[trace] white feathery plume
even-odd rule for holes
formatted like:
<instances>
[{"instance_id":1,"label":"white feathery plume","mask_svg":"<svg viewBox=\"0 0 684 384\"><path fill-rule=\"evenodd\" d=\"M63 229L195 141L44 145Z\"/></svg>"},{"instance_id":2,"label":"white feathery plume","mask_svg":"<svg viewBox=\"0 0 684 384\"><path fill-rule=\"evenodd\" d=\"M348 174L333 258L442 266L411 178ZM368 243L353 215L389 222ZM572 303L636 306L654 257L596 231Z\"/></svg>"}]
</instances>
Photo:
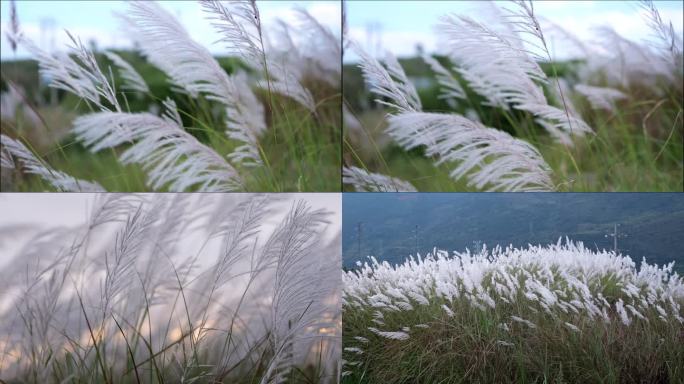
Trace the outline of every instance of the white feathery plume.
<instances>
[{"instance_id":1,"label":"white feathery plume","mask_svg":"<svg viewBox=\"0 0 684 384\"><path fill-rule=\"evenodd\" d=\"M300 21L301 25L299 29L309 43L305 46L309 49L303 52L306 56L310 58L326 71L332 75L328 77L332 82L332 85L339 85L339 77L342 71L340 58L342 54L341 43L340 38L335 35L329 28L323 25L305 9L297 6L295 10Z\"/></svg>"},{"instance_id":2,"label":"white feathery plume","mask_svg":"<svg viewBox=\"0 0 684 384\"><path fill-rule=\"evenodd\" d=\"M265 54L263 48L263 38L260 14L255 1L251 0L232 0L227 7L218 0L201 0L200 3L212 24L222 35L218 42L224 43L229 50L240 55L250 67L259 70L263 70L265 65Z\"/></svg>"},{"instance_id":3,"label":"white feathery plume","mask_svg":"<svg viewBox=\"0 0 684 384\"><path fill-rule=\"evenodd\" d=\"M15 169L15 164L11 154L8 149L4 148L4 143L0 148L0 167L10 169ZM2 134L2 139L3 143L6 139L6 136Z\"/></svg>"},{"instance_id":4,"label":"white feathery plume","mask_svg":"<svg viewBox=\"0 0 684 384\"><path fill-rule=\"evenodd\" d=\"M316 103L312 95L300 82L296 75L296 71L290 70L286 60L277 61L274 59L268 58L268 81L271 91L292 98L311 112L315 112L316 108ZM266 87L262 84L262 88Z\"/></svg>"},{"instance_id":5,"label":"white feathery plume","mask_svg":"<svg viewBox=\"0 0 684 384\"><path fill-rule=\"evenodd\" d=\"M342 106L342 111L344 126L344 128L347 132L360 134L363 133L363 127L361 123L357 117L353 114L345 102Z\"/></svg>"},{"instance_id":6,"label":"white feathery plume","mask_svg":"<svg viewBox=\"0 0 684 384\"><path fill-rule=\"evenodd\" d=\"M619 299L615 304L616 310L623 324L628 326L631 324L631 320L628 315L624 308L624 305L622 299Z\"/></svg>"},{"instance_id":7,"label":"white feathery plume","mask_svg":"<svg viewBox=\"0 0 684 384\"><path fill-rule=\"evenodd\" d=\"M597 87L584 84L577 84L574 88L577 92L586 97L591 105L593 109L604 109L609 111L613 111L615 106L614 105L615 101L618 100L628 98L625 94L616 89L605 87Z\"/></svg>"},{"instance_id":8,"label":"white feathery plume","mask_svg":"<svg viewBox=\"0 0 684 384\"><path fill-rule=\"evenodd\" d=\"M266 260L273 260L276 264L273 301L271 307L272 322L274 329L272 336L275 352L261 380L262 384L281 383L293 365L293 347L297 339L304 338L318 333L318 329L330 325L321 319L325 309L321 302L331 292L337 289L337 281L330 279L330 274L320 272L332 266L328 263L322 262L320 258L312 259L314 247L320 240L320 230L325 225L328 212L321 210L312 210L302 201L298 201L291 209L287 216L273 233L264 247L262 258Z\"/></svg>"},{"instance_id":9,"label":"white feathery plume","mask_svg":"<svg viewBox=\"0 0 684 384\"><path fill-rule=\"evenodd\" d=\"M510 98L516 96L520 99L534 100L540 103L545 103L545 99L541 88L532 81L546 83L546 77L536 61L523 50L519 48L509 40L478 22L466 16L446 16L441 19L438 30L444 33L446 44L450 50L450 56L456 65L456 69L469 81L480 78L477 82L471 85L475 91L488 99L489 105L502 107L507 110Z\"/></svg>"},{"instance_id":10,"label":"white feathery plume","mask_svg":"<svg viewBox=\"0 0 684 384\"><path fill-rule=\"evenodd\" d=\"M131 36L141 44L142 51L152 63L164 71L176 85L180 86L193 96L202 93L209 99L217 101L227 106L227 122L229 134L236 138L249 138L244 144L253 147L246 151L240 146L240 153L233 156L236 160L248 158L254 163L260 163L260 159L254 157L258 152L252 139L265 129L263 108L243 79L229 76L224 71L206 48L191 39L188 33L176 19L154 2L135 1L130 4L130 12L122 18L129 24ZM249 157L243 154L249 152Z\"/></svg>"},{"instance_id":11,"label":"white feathery plume","mask_svg":"<svg viewBox=\"0 0 684 384\"><path fill-rule=\"evenodd\" d=\"M423 59L431 68L433 72L435 72L438 82L443 88L442 94L438 98L451 99L458 98L462 99L466 98L465 92L459 83L450 71L443 67L436 59L429 55L423 55Z\"/></svg>"},{"instance_id":12,"label":"white feathery plume","mask_svg":"<svg viewBox=\"0 0 684 384\"><path fill-rule=\"evenodd\" d=\"M673 69L680 75L682 74L682 39L675 31L671 21L669 24L664 22L657 8L652 0L640 0L641 6L646 12L648 24L660 41L660 45L659 49L664 53L663 55L668 62L672 65Z\"/></svg>"},{"instance_id":13,"label":"white feathery plume","mask_svg":"<svg viewBox=\"0 0 684 384\"><path fill-rule=\"evenodd\" d=\"M524 324L530 328L532 328L532 329L536 328L536 325L530 321L517 316L511 316L511 319L516 322Z\"/></svg>"},{"instance_id":14,"label":"white feathery plume","mask_svg":"<svg viewBox=\"0 0 684 384\"><path fill-rule=\"evenodd\" d=\"M138 91L143 93L147 93L150 91L148 86L142 77L130 64L113 51L105 51L104 53L119 69L119 73L124 81L122 88Z\"/></svg>"},{"instance_id":15,"label":"white feathery plume","mask_svg":"<svg viewBox=\"0 0 684 384\"><path fill-rule=\"evenodd\" d=\"M425 257L411 258L399 264L378 261L373 257L343 275L343 294L345 310L364 315L367 324L351 329L346 337L367 337L372 333L391 338L395 335L383 335L368 319L381 317L384 312L388 320L395 321L402 318L403 331L418 328L426 312L413 305L413 309L390 308L400 297L419 291L426 293L431 317L444 310L449 318L453 312L448 302L454 303L448 292L439 288L448 284L462 286L472 294L465 295L472 305L494 316L511 320L509 324L499 323L498 328L513 335L554 325L563 327L574 333L583 332L581 324L600 318L612 327L629 327L635 319L643 320L642 327L652 326L654 316L668 322L666 307L672 308L672 314L681 322L680 310L684 297L684 281L673 269L673 265L659 266L642 263L638 269L632 258L609 251L588 250L581 242L574 243L566 239L565 244L561 242L544 246L530 246L526 248L500 247L474 255L469 251L451 253L436 249ZM507 295L511 300L508 306L494 310L478 303L484 293L495 295L493 299L497 301ZM525 306L524 294L534 291L540 296L534 296L544 310ZM625 288L615 297L603 298L606 284ZM378 309L372 307L373 297L384 299L386 307ZM507 293L496 288L497 282L504 282L512 290ZM612 276L616 280L606 283L605 276ZM508 326L514 322L522 326Z\"/></svg>"},{"instance_id":16,"label":"white feathery plume","mask_svg":"<svg viewBox=\"0 0 684 384\"><path fill-rule=\"evenodd\" d=\"M166 187L171 191L184 191L194 186L199 191L231 191L239 188L240 184L239 176L231 165L212 149L199 142L196 138L184 130L174 103L168 99L165 103L167 111L163 118L147 113L123 113L103 112L82 116L75 120L74 131L77 136L93 152L127 143L134 143L122 153L119 158L122 163L140 163L148 173L148 183L154 190Z\"/></svg>"},{"instance_id":17,"label":"white feathery plume","mask_svg":"<svg viewBox=\"0 0 684 384\"><path fill-rule=\"evenodd\" d=\"M95 104L100 110L109 111L112 106L118 111L122 110L116 98L115 90L96 62L94 54L72 35L67 30L66 32L73 45L70 48L69 53L58 52L53 54L46 52L39 48L30 40L22 38L21 42L29 52L33 54L39 64L39 68L42 76L51 80L49 86L67 91ZM110 105L102 104L105 99Z\"/></svg>"},{"instance_id":18,"label":"white feathery plume","mask_svg":"<svg viewBox=\"0 0 684 384\"><path fill-rule=\"evenodd\" d=\"M343 167L343 183L354 186L355 190L358 192L417 192L416 188L408 182L400 179L377 173L371 173L357 167Z\"/></svg>"},{"instance_id":19,"label":"white feathery plume","mask_svg":"<svg viewBox=\"0 0 684 384\"><path fill-rule=\"evenodd\" d=\"M561 110L546 103L540 103L535 100L523 101L515 108L528 111L539 117L535 120L542 126L558 141L568 146L572 145L570 135L581 137L588 133L593 133L592 129L584 122L571 105L570 101L560 82L560 79L556 78L556 84L550 86L558 97L558 101L562 102L563 109ZM508 22L518 33L533 36L538 42L525 41L529 44L546 53L546 57L536 56L538 60L544 60L553 61L540 23L534 11L533 1L515 0L512 2L518 6L517 10L506 9Z\"/></svg>"},{"instance_id":20,"label":"white feathery plume","mask_svg":"<svg viewBox=\"0 0 684 384\"><path fill-rule=\"evenodd\" d=\"M408 340L410 337L408 333L401 331L394 332L388 331L381 331L375 328L371 327L367 328L372 332L382 337L393 340Z\"/></svg>"},{"instance_id":21,"label":"white feathery plume","mask_svg":"<svg viewBox=\"0 0 684 384\"><path fill-rule=\"evenodd\" d=\"M566 322L564 324L566 327L574 332L580 332L580 329L576 326L570 323Z\"/></svg>"},{"instance_id":22,"label":"white feathery plume","mask_svg":"<svg viewBox=\"0 0 684 384\"><path fill-rule=\"evenodd\" d=\"M581 136L593 130L577 116L569 116L568 112L549 105L541 87L536 83L547 84L547 77L530 54L499 34L474 20L464 16L453 17L448 16L443 18L438 27L446 37L451 57L457 64L456 68L475 91L487 99L489 105L508 109L510 103L514 108L529 112L546 122L545 127L551 126L568 134ZM558 133L552 132L558 138Z\"/></svg>"},{"instance_id":23,"label":"white feathery plume","mask_svg":"<svg viewBox=\"0 0 684 384\"><path fill-rule=\"evenodd\" d=\"M231 77L238 92L238 101L242 108L238 108L230 106L226 107L226 112L228 119L228 123L226 131L227 136L244 144L236 148L227 156L232 160L236 162L240 162L245 166L258 166L263 164L259 148L258 140L260 136L266 129L266 124L264 120L264 108L249 87L247 76L244 72L240 72Z\"/></svg>"},{"instance_id":24,"label":"white feathery plume","mask_svg":"<svg viewBox=\"0 0 684 384\"><path fill-rule=\"evenodd\" d=\"M224 36L220 41L227 44L228 48L240 54L252 68L265 71L267 84L259 84L263 88L267 88L271 91L290 97L306 107L309 111L314 112L316 108L316 104L311 94L300 82L297 76L298 70L292 71L284 60L277 61L266 55L263 49L263 31L258 8L254 0L241 0L232 2L227 9L219 0L203 0L202 4L206 12L212 16L213 26Z\"/></svg>"},{"instance_id":25,"label":"white feathery plume","mask_svg":"<svg viewBox=\"0 0 684 384\"><path fill-rule=\"evenodd\" d=\"M675 81L675 73L670 62L655 54L648 48L625 38L610 27L605 26L597 28L601 41L599 42L604 51L611 54L607 56L595 58L590 56L589 65L589 73L601 71L610 85L614 84L625 87L635 83L642 84L657 90L657 77L663 77L670 81Z\"/></svg>"},{"instance_id":26,"label":"white feathery plume","mask_svg":"<svg viewBox=\"0 0 684 384\"><path fill-rule=\"evenodd\" d=\"M353 353L358 354L363 354L363 350L357 347L346 347L345 346L344 351Z\"/></svg>"},{"instance_id":27,"label":"white feathery plume","mask_svg":"<svg viewBox=\"0 0 684 384\"><path fill-rule=\"evenodd\" d=\"M174 84L180 87L194 97L201 93L205 93L210 98L229 105L233 100L233 88L226 73L219 65L206 48L191 39L184 27L170 14L155 2L151 1L132 1L126 14L120 16L126 25L126 30L132 39L140 44L141 51L151 63L166 73Z\"/></svg>"},{"instance_id":28,"label":"white feathery plume","mask_svg":"<svg viewBox=\"0 0 684 384\"><path fill-rule=\"evenodd\" d=\"M396 109L400 112L417 111L421 110L422 106L416 90L405 74L395 57L388 51L384 60L386 68L368 54L357 43L352 43L352 47L356 53L360 56L361 60L359 65L362 69L364 78L371 91L382 98L387 98L391 101L387 101L380 99L376 99L376 102Z\"/></svg>"},{"instance_id":29,"label":"white feathery plume","mask_svg":"<svg viewBox=\"0 0 684 384\"><path fill-rule=\"evenodd\" d=\"M434 113L412 112L389 117L388 133L404 148L410 149L423 145L427 147L426 156L439 155L438 164L454 161L458 161L456 168L451 171L451 177L455 179L467 177L470 185L481 189L486 187L489 191L546 191L554 189L550 175L551 171L539 152L527 142L514 138L505 132L489 128L460 116Z\"/></svg>"},{"instance_id":30,"label":"white feathery plume","mask_svg":"<svg viewBox=\"0 0 684 384\"><path fill-rule=\"evenodd\" d=\"M2 157L2 167L15 169L16 165L12 158L13 157L17 158L27 173L35 174L39 176L58 190L66 192L105 192L104 188L97 183L77 179L63 172L55 170L42 162L19 141L11 138L3 134L1 135Z\"/></svg>"}]
</instances>

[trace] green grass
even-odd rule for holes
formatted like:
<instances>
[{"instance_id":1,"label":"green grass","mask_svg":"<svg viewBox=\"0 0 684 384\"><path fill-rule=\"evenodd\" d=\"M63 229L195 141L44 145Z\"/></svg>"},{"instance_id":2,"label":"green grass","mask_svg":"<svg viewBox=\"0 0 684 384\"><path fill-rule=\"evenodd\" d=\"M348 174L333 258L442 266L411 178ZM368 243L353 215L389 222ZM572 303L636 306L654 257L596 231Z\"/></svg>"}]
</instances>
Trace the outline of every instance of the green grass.
<instances>
[{"instance_id":1,"label":"green grass","mask_svg":"<svg viewBox=\"0 0 684 384\"><path fill-rule=\"evenodd\" d=\"M340 110L340 91L328 85L311 81L306 85L318 102L315 115L289 98L268 94L267 90L256 90L256 94L265 107L267 129L259 139L259 148L264 165L260 167L235 166L242 178L244 191L263 192L310 192L339 191L341 175L340 158L341 123ZM30 103L45 123L29 121L19 112L15 120L2 120L2 133L21 140L43 161L55 169L85 180L98 182L109 192L136 192L151 190L146 184L145 170L135 164L121 165L116 157L125 147L90 154L69 132L73 119L77 116L93 112L82 100L65 92L52 90L38 85L37 67L33 61L3 62L2 88L6 89L9 81L25 89ZM185 128L199 140L224 157L241 144L226 137L225 111L219 103L210 101L201 96L195 99L174 92L163 73L132 52L118 52L138 70L150 87L150 95L119 92L118 99L130 112L147 112L151 106L159 106L168 96L176 102ZM3 169L2 191L44 191L54 189L38 177ZM236 58L217 58L226 72L231 73L245 66ZM57 99L56 104L37 101ZM113 83L121 84L117 74Z\"/></svg>"},{"instance_id":2,"label":"green grass","mask_svg":"<svg viewBox=\"0 0 684 384\"><path fill-rule=\"evenodd\" d=\"M674 320L661 321L655 311L645 314L649 322L635 320L631 327L624 326L613 312L609 315L614 318L610 324L582 315L565 314L556 308L553 315L546 314L538 305L529 301L519 291L517 300L508 304L496 298L496 308L477 309L463 295L451 302L433 295L428 305L414 304L414 311L383 311L385 325L376 325L372 321L376 309L368 307L344 306L343 343L344 347L359 346L364 350L361 355L345 350L343 359L360 363L354 366L347 365L343 370L351 372L342 380L344 384L379 383L394 384L435 383L442 384L473 383L678 383L684 380L684 327ZM614 303L618 298L627 299L608 274L590 288L593 294L602 291L608 301ZM385 330L399 330L406 325L427 324L429 328L423 329L412 326L409 340L390 340L369 332L367 327L375 327ZM509 320L513 314L528 320L536 325L535 329ZM492 293L490 275L486 275L482 287ZM443 303L454 311L454 316L450 318L442 308ZM362 335L370 340L365 344L359 343L354 337ZM565 326L564 321L579 327L580 332L576 332ZM508 332L498 325L507 322L511 326ZM504 341L513 345L500 345L496 341Z\"/></svg>"},{"instance_id":3,"label":"green grass","mask_svg":"<svg viewBox=\"0 0 684 384\"><path fill-rule=\"evenodd\" d=\"M443 100L437 98L440 87L436 83L418 91L425 111L466 114L467 109L475 111L486 126L503 130L534 145L552 169L552 178L557 191L682 191L684 187L684 151L682 143L684 139L684 120L681 87L666 83L659 84L664 95L658 96L648 90L635 87L622 91L628 93L629 99L618 103L614 112L592 110L582 96L572 95L571 99L578 108L581 116L597 134L574 139L574 146L568 147L555 142L532 120L531 115L517 111L508 112L481 106L482 98L468 90L468 101L459 100L457 108L452 108ZM396 177L410 182L420 191L476 191L463 180L452 180L448 173L456 164L432 165L437 159L424 158L422 150L405 151L384 135L385 115L391 111L366 107L374 104L373 97L364 90L359 68L345 66L345 101L362 125L362 131L345 128L344 145L344 164ZM429 68L410 58L400 61L409 76L432 78ZM545 71L551 75L554 66L559 74L572 78L576 63L544 64ZM344 190L352 191L353 187L346 185Z\"/></svg>"}]
</instances>

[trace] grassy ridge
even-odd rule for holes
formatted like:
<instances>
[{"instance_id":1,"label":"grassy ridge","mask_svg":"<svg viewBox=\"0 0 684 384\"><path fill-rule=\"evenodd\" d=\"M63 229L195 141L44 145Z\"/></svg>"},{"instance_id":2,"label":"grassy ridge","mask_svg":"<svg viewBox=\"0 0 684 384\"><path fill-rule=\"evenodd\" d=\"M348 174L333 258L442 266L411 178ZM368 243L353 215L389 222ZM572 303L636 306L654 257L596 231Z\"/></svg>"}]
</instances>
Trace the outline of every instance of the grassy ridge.
<instances>
[{"instance_id":1,"label":"grassy ridge","mask_svg":"<svg viewBox=\"0 0 684 384\"><path fill-rule=\"evenodd\" d=\"M328 85L314 83L309 85L321 99L316 117L291 100L274 94L271 99L266 91L260 90L258 97L269 108L267 120L271 129L260 141L262 156L266 159L264 167L240 170L244 177L244 189L250 191L339 191L340 169L340 128L339 92ZM19 112L14 120L2 119L2 132L12 137L24 139L41 159L54 167L78 178L97 181L108 191L144 191L150 189L145 184L145 171L137 164L122 165L116 158L126 147L91 154L69 133L73 118L93 111L76 96L39 85L38 68L35 61L25 60L13 62L3 62L2 82L0 86L6 92L9 82L24 89L30 105L40 105L32 109L42 118L30 121ZM228 154L239 145L225 136L225 112L218 104L200 96L195 99L176 92L163 73L135 53L127 51L115 51L137 69L149 86L150 94L121 91L116 98L132 112L144 112L159 108L163 100L169 97L176 101L186 130L221 154ZM3 183L3 191L33 191L52 190L51 186L36 176L14 173ZM228 75L247 68L238 58L220 56L217 60ZM114 70L114 84L121 84L120 74ZM96 54L104 69L108 63L102 55ZM12 171L2 170L8 174Z\"/></svg>"},{"instance_id":2,"label":"grassy ridge","mask_svg":"<svg viewBox=\"0 0 684 384\"><path fill-rule=\"evenodd\" d=\"M345 275L344 333L345 383L566 383L676 383L684 379L684 321L682 309L684 294L681 277L668 270L646 267L636 273L631 261L608 253L595 253L575 244L486 252L477 255L463 254L450 257L443 253L393 267L373 262Z\"/></svg>"},{"instance_id":3,"label":"grassy ridge","mask_svg":"<svg viewBox=\"0 0 684 384\"><path fill-rule=\"evenodd\" d=\"M483 124L509 133L530 143L539 150L553 171L553 181L559 191L682 191L684 187L684 166L683 159L684 120L681 87L664 79L658 85L660 93L638 86L632 86L627 91L629 98L618 103L614 111L593 110L585 98L577 94L565 95L578 109L582 117L594 130L596 134L574 141L574 146L569 148L548 136L529 114L483 106L484 99L466 87L467 99L454 105L439 97L441 91L434 74L421 58L413 57L398 60L416 87L425 112L457 113L469 117L475 115ZM357 127L346 126L344 142L344 163L410 181L420 191L475 191L462 180L454 180L448 177L452 164L433 165L436 158L426 158L422 149L406 151L383 135L386 111L378 109L373 96L364 87L361 71L354 63L343 66L345 102L355 119L361 124ZM570 82L578 82L578 73L583 61L540 63L548 78L561 77ZM446 58L438 56L437 60L446 68L452 67ZM461 84L467 84L459 73L451 73ZM554 99L547 88L547 98ZM354 190L349 186L345 186L346 190Z\"/></svg>"}]
</instances>

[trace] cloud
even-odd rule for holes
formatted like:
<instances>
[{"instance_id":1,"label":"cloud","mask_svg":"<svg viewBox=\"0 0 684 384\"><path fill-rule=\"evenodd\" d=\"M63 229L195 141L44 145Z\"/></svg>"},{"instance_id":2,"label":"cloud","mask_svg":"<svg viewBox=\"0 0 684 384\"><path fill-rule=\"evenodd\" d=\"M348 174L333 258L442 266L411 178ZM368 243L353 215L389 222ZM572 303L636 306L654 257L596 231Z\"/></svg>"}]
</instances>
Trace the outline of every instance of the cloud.
<instances>
[{"instance_id":1,"label":"cloud","mask_svg":"<svg viewBox=\"0 0 684 384\"><path fill-rule=\"evenodd\" d=\"M67 35L63 32L62 28L66 28L75 36L80 37L83 42L96 41L98 48L113 48L130 49L133 45L127 35L119 31L120 24L112 15L102 27L86 26L76 23L67 25L55 24L51 29L41 28L39 22L30 22L22 21L21 27L26 37L30 38L40 47L47 50L63 50L69 42ZM260 4L260 10L265 28L269 30L275 25L275 21L279 18L292 25L297 25L300 21L293 7L298 5L305 9L324 25L331 29L335 34L340 35L341 8L338 2L307 2L290 1L286 2L264 2ZM214 54L225 54L226 50L222 44L215 43L221 38L219 34L211 24L207 22L206 15L201 6L195 2L159 2L162 7L168 11L181 22L194 40L206 47ZM0 58L5 59L10 59L15 57L8 44L3 41L0 51ZM20 48L16 54L17 58L31 57L26 50ZM2 39L5 39L7 24L3 18L1 25ZM52 9L46 6L43 14L36 17L46 17Z\"/></svg>"},{"instance_id":2,"label":"cloud","mask_svg":"<svg viewBox=\"0 0 684 384\"><path fill-rule=\"evenodd\" d=\"M418 45L422 46L426 52L433 52L437 51L436 35L430 32L410 31L393 30L381 32L381 37L379 43L376 34L370 39L366 29L359 27L351 27L349 30L349 37L354 41L358 43L370 54L379 57L383 56L384 52L388 51L398 57L411 56L415 55ZM345 54L344 62L352 62L358 60L358 56L351 51Z\"/></svg>"}]
</instances>

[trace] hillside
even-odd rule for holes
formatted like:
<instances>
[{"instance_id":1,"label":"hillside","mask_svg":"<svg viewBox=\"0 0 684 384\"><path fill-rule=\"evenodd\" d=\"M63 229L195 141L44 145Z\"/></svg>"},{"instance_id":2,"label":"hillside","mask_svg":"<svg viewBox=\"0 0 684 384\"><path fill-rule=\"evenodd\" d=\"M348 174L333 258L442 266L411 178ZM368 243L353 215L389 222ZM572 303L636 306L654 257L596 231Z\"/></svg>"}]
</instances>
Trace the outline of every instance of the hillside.
<instances>
[{"instance_id":1,"label":"hillside","mask_svg":"<svg viewBox=\"0 0 684 384\"><path fill-rule=\"evenodd\" d=\"M677 194L470 194L434 194L422 196L415 194L401 194L383 195L379 194L345 195L343 201L344 216L343 229L343 254L345 267L351 268L359 256L375 255L379 259L397 263L417 250L423 254L435 247L450 250L462 250L467 247L472 248L478 241L490 246L498 244L519 246L554 243L561 236L584 242L588 248L612 249L612 238L604 238L605 234L612 232L614 223L620 224L619 231L628 235L619 239L619 249L637 261L644 257L651 263L663 264L673 261L684 265L684 245L678 240L684 238L684 196ZM358 226L361 222L361 242L358 241ZM677 270L682 271L683 265L677 265ZM415 239L416 226L419 234Z\"/></svg>"}]
</instances>

